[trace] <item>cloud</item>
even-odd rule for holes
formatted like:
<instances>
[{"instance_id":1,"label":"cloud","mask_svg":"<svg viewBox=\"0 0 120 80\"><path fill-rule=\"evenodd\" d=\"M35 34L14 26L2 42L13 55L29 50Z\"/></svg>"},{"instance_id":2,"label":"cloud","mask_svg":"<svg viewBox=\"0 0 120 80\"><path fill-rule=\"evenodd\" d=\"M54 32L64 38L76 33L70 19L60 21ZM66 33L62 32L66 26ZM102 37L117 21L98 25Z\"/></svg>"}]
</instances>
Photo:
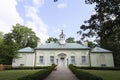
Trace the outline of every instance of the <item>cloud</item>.
<instances>
[{"instance_id":1,"label":"cloud","mask_svg":"<svg viewBox=\"0 0 120 80\"><path fill-rule=\"evenodd\" d=\"M44 5L44 0L33 0L32 5L28 6L30 5L25 6L26 13L26 17L28 18L25 23L26 23L27 26L33 29L33 31L35 31L38 37L40 37L42 43L46 41L45 40L49 37L47 33L48 32L47 29L48 26L45 24L38 14L39 12L39 8L42 8L40 7Z\"/></svg>"},{"instance_id":2,"label":"cloud","mask_svg":"<svg viewBox=\"0 0 120 80\"><path fill-rule=\"evenodd\" d=\"M16 7L19 2L24 3L24 1L22 0L23 1L20 0L1 0L0 5L0 11L1 9L0 16L0 31L4 32L5 33L11 32L9 31L13 28L11 27L17 23L21 23L19 24L25 25L33 29L37 35L39 38L40 36L41 42L44 42L48 37L47 30L47 26L44 22L40 17L38 14L39 13L39 9L44 5L44 0L32 0L32 3L24 5L25 15L26 18L19 17L21 16L19 14L21 13L18 12Z\"/></svg>"},{"instance_id":3,"label":"cloud","mask_svg":"<svg viewBox=\"0 0 120 80\"><path fill-rule=\"evenodd\" d=\"M59 8L66 8L68 5L65 3L61 3L56 6Z\"/></svg>"},{"instance_id":4,"label":"cloud","mask_svg":"<svg viewBox=\"0 0 120 80\"><path fill-rule=\"evenodd\" d=\"M37 8L42 7L40 6L44 5L44 0L33 0L33 5Z\"/></svg>"},{"instance_id":5,"label":"cloud","mask_svg":"<svg viewBox=\"0 0 120 80\"><path fill-rule=\"evenodd\" d=\"M1 9L0 16L0 31L4 33L6 33L11 32L9 31L13 28L11 27L17 23L23 24L24 21L23 20L20 16L16 9L17 1L15 0L1 0L0 3L0 11Z\"/></svg>"}]
</instances>

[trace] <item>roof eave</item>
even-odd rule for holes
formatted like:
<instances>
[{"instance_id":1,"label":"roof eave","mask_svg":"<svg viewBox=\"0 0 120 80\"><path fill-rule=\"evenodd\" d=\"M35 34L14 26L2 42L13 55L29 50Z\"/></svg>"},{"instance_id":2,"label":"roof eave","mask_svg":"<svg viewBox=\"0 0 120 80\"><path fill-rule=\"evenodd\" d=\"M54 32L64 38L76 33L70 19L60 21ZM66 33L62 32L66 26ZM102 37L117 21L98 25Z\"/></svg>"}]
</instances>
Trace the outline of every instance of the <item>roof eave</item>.
<instances>
[{"instance_id":1,"label":"roof eave","mask_svg":"<svg viewBox=\"0 0 120 80\"><path fill-rule=\"evenodd\" d=\"M17 52L20 53L35 53L33 52Z\"/></svg>"},{"instance_id":2,"label":"roof eave","mask_svg":"<svg viewBox=\"0 0 120 80\"><path fill-rule=\"evenodd\" d=\"M37 48L34 50L90 50L90 48Z\"/></svg>"},{"instance_id":3,"label":"roof eave","mask_svg":"<svg viewBox=\"0 0 120 80\"><path fill-rule=\"evenodd\" d=\"M113 53L111 52L90 52L93 53Z\"/></svg>"}]
</instances>

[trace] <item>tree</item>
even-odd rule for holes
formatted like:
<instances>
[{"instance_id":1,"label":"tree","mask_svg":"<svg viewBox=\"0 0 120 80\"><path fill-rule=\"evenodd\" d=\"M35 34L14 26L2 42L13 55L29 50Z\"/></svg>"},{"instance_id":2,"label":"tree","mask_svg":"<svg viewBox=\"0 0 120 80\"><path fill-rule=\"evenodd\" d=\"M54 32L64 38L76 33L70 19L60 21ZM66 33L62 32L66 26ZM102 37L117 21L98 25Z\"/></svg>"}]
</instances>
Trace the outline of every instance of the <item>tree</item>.
<instances>
[{"instance_id":1,"label":"tree","mask_svg":"<svg viewBox=\"0 0 120 80\"><path fill-rule=\"evenodd\" d=\"M32 31L32 29L25 26L24 25L16 24L17 25L13 26L12 32L7 34L5 34L4 40L5 44L10 45L14 43L18 44L19 48L23 48L28 46L33 48L37 46L37 43L39 39L36 35L35 32Z\"/></svg>"},{"instance_id":2,"label":"tree","mask_svg":"<svg viewBox=\"0 0 120 80\"><path fill-rule=\"evenodd\" d=\"M69 43L75 43L74 38L72 37L70 37L66 39L66 42Z\"/></svg>"},{"instance_id":3,"label":"tree","mask_svg":"<svg viewBox=\"0 0 120 80\"><path fill-rule=\"evenodd\" d=\"M113 52L115 63L116 66L120 66L120 50L119 52L120 48L120 9L119 4L120 6L120 0L85 0L86 4L91 4L95 3L96 4L95 8L96 14L92 15L91 14L91 18L89 20L85 21L85 24L79 27L83 30L78 31L78 33L82 35L83 37L82 39L86 37L91 37L95 36L100 39L100 46L107 49L111 50Z\"/></svg>"},{"instance_id":4,"label":"tree","mask_svg":"<svg viewBox=\"0 0 120 80\"><path fill-rule=\"evenodd\" d=\"M54 43L58 42L58 39L57 38L49 37L46 42L47 43L54 42Z\"/></svg>"},{"instance_id":5,"label":"tree","mask_svg":"<svg viewBox=\"0 0 120 80\"><path fill-rule=\"evenodd\" d=\"M16 51L21 48L27 47L28 46L33 48L37 46L37 42L39 39L35 34L35 32L31 31L33 30L25 26L19 24L15 24L17 25L13 26L12 32L5 34L3 38L3 44L0 45L0 63L5 64L12 64L12 59L15 57L17 57L17 55Z\"/></svg>"},{"instance_id":6,"label":"tree","mask_svg":"<svg viewBox=\"0 0 120 80\"><path fill-rule=\"evenodd\" d=\"M4 33L0 32L0 50L1 48L2 50L3 40L3 34ZM0 51L0 65L3 61L1 54L1 50Z\"/></svg>"},{"instance_id":7,"label":"tree","mask_svg":"<svg viewBox=\"0 0 120 80\"><path fill-rule=\"evenodd\" d=\"M17 53L16 52L18 49L17 45L14 44L10 46L2 44L0 46L0 64L12 64L12 59L15 57L17 57Z\"/></svg>"},{"instance_id":8,"label":"tree","mask_svg":"<svg viewBox=\"0 0 120 80\"><path fill-rule=\"evenodd\" d=\"M4 44L4 39L3 39L5 35L4 36L2 32L0 32L0 64L11 64L13 56L14 57L16 57L17 54L15 52L18 48L16 44L13 44L9 43L10 45L9 46Z\"/></svg>"},{"instance_id":9,"label":"tree","mask_svg":"<svg viewBox=\"0 0 120 80\"><path fill-rule=\"evenodd\" d=\"M88 41L88 47L93 48L99 45L96 45L98 44L91 42L93 41Z\"/></svg>"},{"instance_id":10,"label":"tree","mask_svg":"<svg viewBox=\"0 0 120 80\"><path fill-rule=\"evenodd\" d=\"M78 40L74 42L77 42L75 43L81 44L83 43L79 40Z\"/></svg>"},{"instance_id":11,"label":"tree","mask_svg":"<svg viewBox=\"0 0 120 80\"><path fill-rule=\"evenodd\" d=\"M3 32L0 32L0 44L3 44Z\"/></svg>"}]
</instances>

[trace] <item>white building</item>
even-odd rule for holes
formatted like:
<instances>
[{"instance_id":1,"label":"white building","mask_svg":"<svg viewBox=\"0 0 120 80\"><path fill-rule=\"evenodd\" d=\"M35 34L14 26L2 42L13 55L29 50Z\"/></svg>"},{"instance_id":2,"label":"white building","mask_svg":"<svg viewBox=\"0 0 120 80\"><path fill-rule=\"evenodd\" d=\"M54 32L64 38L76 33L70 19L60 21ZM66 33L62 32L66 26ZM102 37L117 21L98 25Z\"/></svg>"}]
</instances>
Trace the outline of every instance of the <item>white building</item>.
<instances>
[{"instance_id":1,"label":"white building","mask_svg":"<svg viewBox=\"0 0 120 80\"><path fill-rule=\"evenodd\" d=\"M34 49L33 49L29 47L24 48L19 50L18 53L18 57L20 58L13 59L12 66L14 67L18 67L23 66L28 67L45 66L50 66L52 64L57 64L59 66L67 66L69 64L73 64L77 66L88 66L99 67L103 66L110 67L114 67L114 64L112 52L108 50L102 48L96 47L95 48L91 50L90 48L80 44L74 43L66 43L65 40L65 36L62 31L61 35L60 33L60 38L58 43L52 43L54 42L43 44L45 45L40 45Z\"/></svg>"}]
</instances>

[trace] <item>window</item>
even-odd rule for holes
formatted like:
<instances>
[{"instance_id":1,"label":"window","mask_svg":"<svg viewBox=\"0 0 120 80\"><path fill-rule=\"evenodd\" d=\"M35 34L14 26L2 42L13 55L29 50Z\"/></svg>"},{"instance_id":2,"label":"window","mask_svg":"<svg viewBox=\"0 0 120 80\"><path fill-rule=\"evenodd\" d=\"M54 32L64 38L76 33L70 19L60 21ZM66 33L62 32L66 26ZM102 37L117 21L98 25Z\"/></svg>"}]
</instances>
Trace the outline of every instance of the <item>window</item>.
<instances>
[{"instance_id":1,"label":"window","mask_svg":"<svg viewBox=\"0 0 120 80\"><path fill-rule=\"evenodd\" d=\"M99 56L100 60L101 67L105 67L106 65L105 57L104 54L102 54Z\"/></svg>"},{"instance_id":2,"label":"window","mask_svg":"<svg viewBox=\"0 0 120 80\"><path fill-rule=\"evenodd\" d=\"M40 56L39 59L40 64L41 64L45 63L43 61L44 57L42 56Z\"/></svg>"},{"instance_id":3,"label":"window","mask_svg":"<svg viewBox=\"0 0 120 80\"><path fill-rule=\"evenodd\" d=\"M82 56L82 64L86 64L86 56Z\"/></svg>"},{"instance_id":4,"label":"window","mask_svg":"<svg viewBox=\"0 0 120 80\"><path fill-rule=\"evenodd\" d=\"M71 64L75 64L75 56L71 56Z\"/></svg>"},{"instance_id":5,"label":"window","mask_svg":"<svg viewBox=\"0 0 120 80\"><path fill-rule=\"evenodd\" d=\"M53 64L54 64L54 56L50 56L50 63Z\"/></svg>"}]
</instances>

